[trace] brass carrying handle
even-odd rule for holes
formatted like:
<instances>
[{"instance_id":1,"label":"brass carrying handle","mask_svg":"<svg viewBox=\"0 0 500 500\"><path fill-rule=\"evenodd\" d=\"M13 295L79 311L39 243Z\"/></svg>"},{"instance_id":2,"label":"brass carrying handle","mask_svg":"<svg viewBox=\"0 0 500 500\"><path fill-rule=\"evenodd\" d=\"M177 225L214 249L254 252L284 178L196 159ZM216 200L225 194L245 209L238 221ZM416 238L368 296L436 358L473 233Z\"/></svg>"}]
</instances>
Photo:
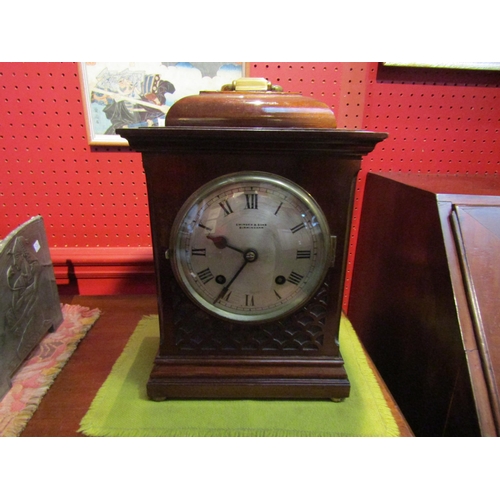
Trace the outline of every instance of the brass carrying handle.
<instances>
[{"instance_id":1,"label":"brass carrying handle","mask_svg":"<svg viewBox=\"0 0 500 500\"><path fill-rule=\"evenodd\" d=\"M228 84L222 86L221 91L270 91L281 92L283 91L282 87L278 85L274 85L265 78L249 77L244 77L233 81L232 83Z\"/></svg>"}]
</instances>

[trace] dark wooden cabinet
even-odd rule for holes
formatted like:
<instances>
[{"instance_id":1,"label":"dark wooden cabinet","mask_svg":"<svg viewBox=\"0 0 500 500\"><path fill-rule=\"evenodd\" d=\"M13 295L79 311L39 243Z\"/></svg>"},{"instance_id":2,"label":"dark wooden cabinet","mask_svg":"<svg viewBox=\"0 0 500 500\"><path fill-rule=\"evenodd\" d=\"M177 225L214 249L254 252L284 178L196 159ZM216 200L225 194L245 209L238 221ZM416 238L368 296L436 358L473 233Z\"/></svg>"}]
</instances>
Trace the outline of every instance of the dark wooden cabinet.
<instances>
[{"instance_id":1,"label":"dark wooden cabinet","mask_svg":"<svg viewBox=\"0 0 500 500\"><path fill-rule=\"evenodd\" d=\"M350 386L339 347L339 330L345 273L345 250L349 236L354 187L362 156L369 153L388 134L363 131L337 130L335 117L329 106L311 98L285 92L263 78L243 78L217 92L205 92L178 100L167 113L164 128L118 129L134 150L141 152L147 184L160 315L160 347L147 385L149 397L155 400L170 398L319 398L343 399L349 395ZM301 230L319 233L316 239L292 242L292 235ZM291 223L278 222L292 209L295 215Z\"/></svg>"},{"instance_id":2,"label":"dark wooden cabinet","mask_svg":"<svg viewBox=\"0 0 500 500\"><path fill-rule=\"evenodd\" d=\"M368 153L387 135L360 131L291 128L285 129L245 128L166 127L120 131L134 149L141 152L147 181L159 302L161 346L147 387L151 399L207 397L216 398L344 398L348 396L350 388L339 349L338 335L345 270L345 249L348 239L354 182L363 155ZM194 191L218 176L244 171L257 170L282 176L301 186L315 198L326 214L332 235L336 236L336 251L324 286L326 293L313 299L299 311L290 316L293 328L281 319L261 325L241 326L224 321L192 306L192 301L177 287L169 260L165 257L169 246L174 218L185 201ZM321 337L320 347L311 351L304 348L305 339L288 348L280 338L301 334L300 326L310 336ZM315 323L304 316L316 302L320 305L314 310ZM271 335L273 343L270 348L259 339L267 340ZM242 338L235 347L233 340Z\"/></svg>"},{"instance_id":3,"label":"dark wooden cabinet","mask_svg":"<svg viewBox=\"0 0 500 500\"><path fill-rule=\"evenodd\" d=\"M500 181L495 177L455 177L406 174L368 174L363 203L348 313L359 336L417 436L493 436L499 434L500 312L498 297L500 288Z\"/></svg>"}]
</instances>

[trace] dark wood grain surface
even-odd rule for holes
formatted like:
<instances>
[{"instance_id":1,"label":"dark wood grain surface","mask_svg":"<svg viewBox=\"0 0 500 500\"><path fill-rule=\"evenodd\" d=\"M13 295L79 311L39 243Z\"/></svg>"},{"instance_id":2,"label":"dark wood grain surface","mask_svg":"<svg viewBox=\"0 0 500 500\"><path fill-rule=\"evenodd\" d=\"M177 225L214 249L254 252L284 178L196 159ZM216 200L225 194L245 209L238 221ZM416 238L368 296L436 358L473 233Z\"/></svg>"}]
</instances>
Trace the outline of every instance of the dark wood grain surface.
<instances>
[{"instance_id":1,"label":"dark wood grain surface","mask_svg":"<svg viewBox=\"0 0 500 500\"><path fill-rule=\"evenodd\" d=\"M367 175L349 304L348 314L356 331L417 436L454 436L495 435L495 408L491 406L495 377L494 370L486 366L495 360L481 352L482 341L473 314L471 295L483 304L482 313L492 332L498 329L497 308L498 284L495 260L498 254L494 232L486 230L484 221L471 224L470 210L485 212L487 206L500 206L500 185L497 177L467 177L409 174L371 174ZM465 280L463 258L457 249L457 238L452 229L452 220L458 206L461 211L467 245L470 249L472 280ZM496 354L495 341L492 341L492 355Z\"/></svg>"},{"instance_id":2,"label":"dark wood grain surface","mask_svg":"<svg viewBox=\"0 0 500 500\"><path fill-rule=\"evenodd\" d=\"M467 284L469 307L475 330L484 373L489 392L489 398L498 429L500 426L500 399L499 395L500 383L500 311L499 303L500 269L499 261L500 249L500 206L477 206L457 205L454 210L456 215L455 231L462 262L462 273Z\"/></svg>"}]
</instances>

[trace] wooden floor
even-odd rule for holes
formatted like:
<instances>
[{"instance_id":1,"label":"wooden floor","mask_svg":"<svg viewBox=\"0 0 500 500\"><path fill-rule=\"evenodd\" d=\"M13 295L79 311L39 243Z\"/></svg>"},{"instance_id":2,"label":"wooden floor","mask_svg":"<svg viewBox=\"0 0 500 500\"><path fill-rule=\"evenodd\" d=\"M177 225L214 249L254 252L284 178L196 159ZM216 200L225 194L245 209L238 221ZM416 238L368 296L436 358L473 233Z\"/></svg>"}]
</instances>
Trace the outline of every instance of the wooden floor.
<instances>
[{"instance_id":1,"label":"wooden floor","mask_svg":"<svg viewBox=\"0 0 500 500\"><path fill-rule=\"evenodd\" d=\"M82 436L78 431L80 421L86 413L98 390L104 382L139 321L144 315L157 314L157 303L155 295L122 295L118 296L84 296L60 297L61 302L101 309L101 316L80 344L43 399L34 415L23 432L21 436L33 436L71 437ZM412 432L380 378L381 386L403 436L411 436Z\"/></svg>"},{"instance_id":2,"label":"wooden floor","mask_svg":"<svg viewBox=\"0 0 500 500\"><path fill-rule=\"evenodd\" d=\"M157 303L155 295L143 295L139 296L121 295L119 296L91 296L59 297L62 303L76 304L101 309L101 316L79 345L67 364L56 379L22 434L22 436L82 436L78 431L80 421L86 413L97 392L106 379L139 321L144 315L157 314Z\"/></svg>"}]
</instances>

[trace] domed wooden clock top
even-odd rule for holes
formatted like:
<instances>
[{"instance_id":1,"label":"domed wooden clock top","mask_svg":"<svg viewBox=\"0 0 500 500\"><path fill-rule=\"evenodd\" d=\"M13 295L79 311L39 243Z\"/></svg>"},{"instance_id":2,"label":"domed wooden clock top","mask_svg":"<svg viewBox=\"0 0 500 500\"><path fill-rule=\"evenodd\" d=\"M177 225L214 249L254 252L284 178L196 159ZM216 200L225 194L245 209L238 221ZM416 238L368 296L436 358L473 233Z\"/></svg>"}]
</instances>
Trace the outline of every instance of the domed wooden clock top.
<instances>
[{"instance_id":1,"label":"domed wooden clock top","mask_svg":"<svg viewBox=\"0 0 500 500\"><path fill-rule=\"evenodd\" d=\"M339 329L345 272L345 250L349 234L354 183L363 155L369 153L387 134L335 129L335 115L324 103L269 88L261 90L224 90L181 99L168 111L165 128L122 129L118 132L142 155L147 184L159 302L160 346L148 383L148 393L151 399L182 398L320 398L342 399L348 396L350 386L339 347Z\"/></svg>"}]
</instances>

